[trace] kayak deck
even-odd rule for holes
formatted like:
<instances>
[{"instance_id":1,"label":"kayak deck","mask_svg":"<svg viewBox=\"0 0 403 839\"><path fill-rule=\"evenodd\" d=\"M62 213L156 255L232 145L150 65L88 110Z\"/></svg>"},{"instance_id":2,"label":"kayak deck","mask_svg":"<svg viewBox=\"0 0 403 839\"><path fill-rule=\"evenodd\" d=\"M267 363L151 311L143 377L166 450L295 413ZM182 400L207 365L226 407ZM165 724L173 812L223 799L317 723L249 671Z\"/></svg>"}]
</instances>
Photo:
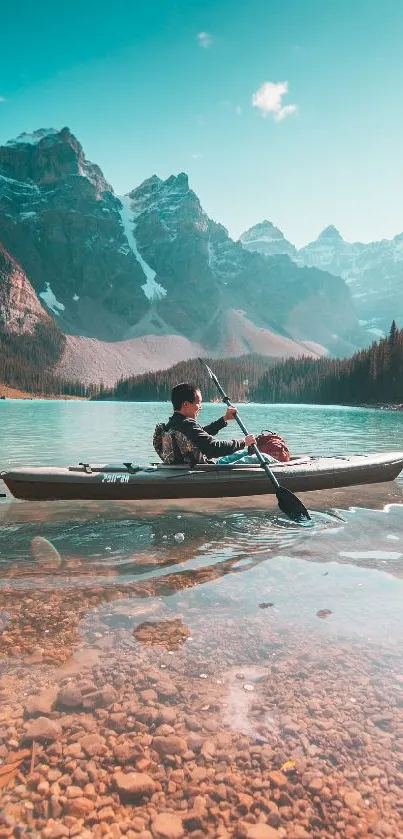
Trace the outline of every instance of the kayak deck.
<instances>
[{"instance_id":1,"label":"kayak deck","mask_svg":"<svg viewBox=\"0 0 403 839\"><path fill-rule=\"evenodd\" d=\"M1 473L2 479L15 498L27 500L131 500L229 497L272 494L275 490L260 465L230 465L204 464L191 469L181 466L166 466L162 464L139 466L129 463L107 464L80 464L70 467L20 467ZM403 452L386 452L374 454L325 457L297 457L286 463L269 465L281 485L294 492L310 491L394 480L403 468Z\"/></svg>"}]
</instances>

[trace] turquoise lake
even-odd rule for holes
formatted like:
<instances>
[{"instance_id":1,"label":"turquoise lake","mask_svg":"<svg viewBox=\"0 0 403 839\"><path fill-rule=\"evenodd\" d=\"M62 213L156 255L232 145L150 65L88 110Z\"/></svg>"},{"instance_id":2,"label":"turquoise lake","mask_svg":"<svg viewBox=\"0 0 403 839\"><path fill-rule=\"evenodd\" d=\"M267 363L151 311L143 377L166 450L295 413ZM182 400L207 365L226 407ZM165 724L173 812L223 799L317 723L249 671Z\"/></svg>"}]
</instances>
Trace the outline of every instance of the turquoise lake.
<instances>
[{"instance_id":1,"label":"turquoise lake","mask_svg":"<svg viewBox=\"0 0 403 839\"><path fill-rule=\"evenodd\" d=\"M273 500L264 498L203 500L130 504L79 502L15 502L9 497L0 503L0 567L9 568L18 561L18 583L20 587L32 563L31 539L36 535L49 540L61 554L71 555L85 562L86 581L90 570L99 584L105 569L118 571L119 583L166 575L172 564L179 565L181 575L197 567L211 568L227 560L239 560L243 573L226 582L233 587L242 578L241 595L247 579L252 586L264 586L264 576L288 573L292 563L301 564L301 570L282 591L289 615L295 608L304 623L309 599L320 602L309 576L318 574L318 563L336 563L332 575L341 573L346 586L359 572L376 600L376 611L385 610L384 619L403 634L403 623L385 599L380 602L377 591L389 586L393 602L398 595L403 574L403 477L396 482L305 494L300 496L313 515L315 527L307 532L280 516ZM130 461L141 463L156 460L151 441L154 424L169 417L169 403L108 403L69 401L0 401L0 468L26 464L71 464L81 461ZM292 453L339 454L403 449L402 413L390 411L339 407L249 404L240 406L242 419L254 433L266 428L276 430L286 438ZM369 613L374 606L365 605L361 590L356 600L356 582L352 583L352 602L347 610L346 591L340 596L340 586L333 588L326 579L327 602L341 600L326 627L348 629L351 608ZM217 404L204 404L201 419L205 424L220 415L222 408ZM151 550L158 569L148 568L144 556L139 569L131 558L134 551L145 555ZM221 438L239 437L235 421L221 433ZM301 583L301 574L304 580L303 607L293 588ZM64 580L63 585L81 585L79 574L73 580ZM185 535L182 543L174 540L177 533ZM353 634L358 626L356 619L350 623ZM53 585L51 573L43 583Z\"/></svg>"},{"instance_id":2,"label":"turquoise lake","mask_svg":"<svg viewBox=\"0 0 403 839\"><path fill-rule=\"evenodd\" d=\"M300 495L313 516L314 528L301 528L280 515L273 498L225 499L149 503L27 502L0 499L0 695L4 725L0 732L0 745L23 730L24 702L42 687L80 681L123 685L126 678L134 685L140 671L148 674L147 688L158 683L158 671L168 674L180 691L185 722L196 717L210 731L234 731L247 742L270 744L277 769L287 760L302 761L300 771L331 778L337 771L349 788L361 784L369 810L378 807L376 793L365 780L370 767L376 766L398 791L403 781L403 477L394 482ZM1 400L0 405L0 469L27 464L71 465L80 461L144 463L157 460L151 442L154 423L169 418L169 404ZM403 450L402 412L338 407L246 404L238 407L250 431L276 430L286 439L293 454L338 454ZM221 415L221 405L207 404L200 419L204 424ZM236 423L230 423L220 437L238 437ZM104 712L94 716L94 725L103 725Z\"/></svg>"}]
</instances>

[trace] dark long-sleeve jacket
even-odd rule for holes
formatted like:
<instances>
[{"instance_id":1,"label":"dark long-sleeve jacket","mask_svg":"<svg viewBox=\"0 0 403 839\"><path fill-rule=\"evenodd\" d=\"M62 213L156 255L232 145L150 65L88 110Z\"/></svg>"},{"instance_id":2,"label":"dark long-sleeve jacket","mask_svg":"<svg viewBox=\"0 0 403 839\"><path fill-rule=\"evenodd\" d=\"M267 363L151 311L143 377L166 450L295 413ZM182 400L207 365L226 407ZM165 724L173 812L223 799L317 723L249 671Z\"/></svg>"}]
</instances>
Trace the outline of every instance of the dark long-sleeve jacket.
<instances>
[{"instance_id":1,"label":"dark long-sleeve jacket","mask_svg":"<svg viewBox=\"0 0 403 839\"><path fill-rule=\"evenodd\" d=\"M228 424L223 417L203 427L195 420L186 417L175 411L165 426L165 431L183 434L187 439L191 445L191 451L188 453L193 455L189 460L193 459L195 463L201 462L233 453L244 448L244 440L219 441L215 439L215 435ZM183 463L187 458L183 456Z\"/></svg>"}]
</instances>

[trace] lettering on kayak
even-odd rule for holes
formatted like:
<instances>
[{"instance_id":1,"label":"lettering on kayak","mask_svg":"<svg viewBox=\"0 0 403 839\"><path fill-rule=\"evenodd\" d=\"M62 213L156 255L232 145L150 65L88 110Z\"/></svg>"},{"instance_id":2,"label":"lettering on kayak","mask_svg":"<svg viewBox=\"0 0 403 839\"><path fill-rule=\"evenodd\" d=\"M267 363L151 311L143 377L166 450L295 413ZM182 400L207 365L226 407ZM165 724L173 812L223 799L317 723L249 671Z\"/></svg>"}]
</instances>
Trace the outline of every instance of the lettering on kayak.
<instances>
[{"instance_id":1,"label":"lettering on kayak","mask_svg":"<svg viewBox=\"0 0 403 839\"><path fill-rule=\"evenodd\" d=\"M123 474L115 473L102 473L102 478L101 483L128 483L130 476L128 473L121 473Z\"/></svg>"}]
</instances>

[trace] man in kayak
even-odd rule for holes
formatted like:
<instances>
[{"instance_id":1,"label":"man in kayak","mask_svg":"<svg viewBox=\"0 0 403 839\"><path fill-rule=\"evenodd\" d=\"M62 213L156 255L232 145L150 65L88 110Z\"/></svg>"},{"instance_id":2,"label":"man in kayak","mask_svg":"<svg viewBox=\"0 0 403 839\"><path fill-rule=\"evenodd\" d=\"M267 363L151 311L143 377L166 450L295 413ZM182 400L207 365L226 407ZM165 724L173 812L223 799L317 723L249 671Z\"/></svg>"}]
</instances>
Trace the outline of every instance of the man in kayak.
<instances>
[{"instance_id":1,"label":"man in kayak","mask_svg":"<svg viewBox=\"0 0 403 839\"><path fill-rule=\"evenodd\" d=\"M185 464L193 467L197 464L207 463L222 456L231 454L254 444L257 440L253 434L249 434L243 438L229 441L217 441L214 436L227 425L228 421L235 420L236 408L232 406L228 406L224 416L204 427L197 422L197 418L202 408L202 395L199 387L186 383L180 383L172 389L171 398L174 411L167 424L158 424L155 429L153 439L154 448L164 463L171 465Z\"/></svg>"}]
</instances>

